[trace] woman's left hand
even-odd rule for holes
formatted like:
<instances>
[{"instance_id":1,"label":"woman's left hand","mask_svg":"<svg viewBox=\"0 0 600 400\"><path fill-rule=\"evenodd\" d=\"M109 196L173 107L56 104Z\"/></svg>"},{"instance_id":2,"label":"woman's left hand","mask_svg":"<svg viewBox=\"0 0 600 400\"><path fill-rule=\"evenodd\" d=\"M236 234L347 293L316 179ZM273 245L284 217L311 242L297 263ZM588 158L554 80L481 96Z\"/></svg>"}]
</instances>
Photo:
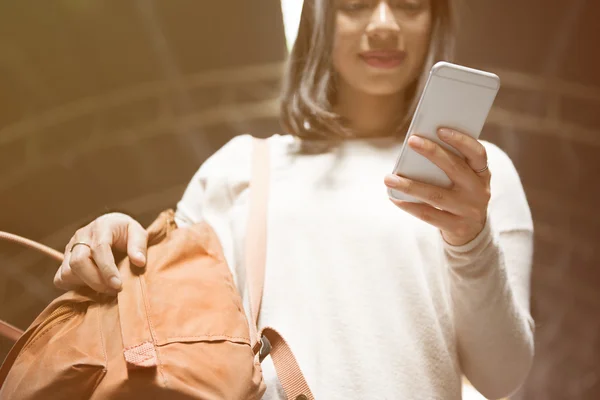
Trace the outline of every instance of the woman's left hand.
<instances>
[{"instance_id":1,"label":"woman's left hand","mask_svg":"<svg viewBox=\"0 0 600 400\"><path fill-rule=\"evenodd\" d=\"M464 159L429 140L414 135L407 141L411 148L430 160L445 172L453 183L452 187L447 189L408 179L394 174L386 176L385 183L388 187L405 193L425 203L415 203L391 199L398 207L418 218L440 229L445 241L454 246L463 245L473 240L484 228L487 217L487 210L490 197L490 187L491 173L487 167L488 163L485 147L478 141L463 133L449 129L439 129L438 136L445 142L464 155Z\"/></svg>"}]
</instances>

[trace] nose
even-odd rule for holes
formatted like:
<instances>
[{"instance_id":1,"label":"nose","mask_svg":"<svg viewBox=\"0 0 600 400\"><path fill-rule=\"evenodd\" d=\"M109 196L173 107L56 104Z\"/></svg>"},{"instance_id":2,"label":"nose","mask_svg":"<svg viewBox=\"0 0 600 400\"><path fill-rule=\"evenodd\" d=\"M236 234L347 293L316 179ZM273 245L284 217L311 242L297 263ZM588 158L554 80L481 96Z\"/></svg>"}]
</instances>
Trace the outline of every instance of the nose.
<instances>
[{"instance_id":1,"label":"nose","mask_svg":"<svg viewBox=\"0 0 600 400\"><path fill-rule=\"evenodd\" d=\"M398 33L400 32L400 28L387 1L378 1L378 4L374 10L366 30L367 34L374 39L384 40L397 37Z\"/></svg>"}]
</instances>

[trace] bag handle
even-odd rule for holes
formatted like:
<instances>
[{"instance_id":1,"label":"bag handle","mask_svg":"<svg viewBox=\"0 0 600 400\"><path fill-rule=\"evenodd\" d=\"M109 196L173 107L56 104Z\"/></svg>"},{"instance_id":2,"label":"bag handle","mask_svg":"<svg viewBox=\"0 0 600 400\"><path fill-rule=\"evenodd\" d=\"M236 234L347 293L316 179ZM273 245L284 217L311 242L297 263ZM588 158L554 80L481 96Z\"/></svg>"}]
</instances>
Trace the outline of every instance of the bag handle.
<instances>
[{"instance_id":1,"label":"bag handle","mask_svg":"<svg viewBox=\"0 0 600 400\"><path fill-rule=\"evenodd\" d=\"M25 246L25 247L29 247L42 253L52 258L61 263L62 263L64 257L63 253L42 244L26 238L13 234L6 232L0 231L0 240L4 240Z\"/></svg>"},{"instance_id":2,"label":"bag handle","mask_svg":"<svg viewBox=\"0 0 600 400\"><path fill-rule=\"evenodd\" d=\"M22 336L24 332L21 330L6 322L2 320L0 320L0 336L2 336L11 340L15 342Z\"/></svg>"},{"instance_id":3,"label":"bag handle","mask_svg":"<svg viewBox=\"0 0 600 400\"><path fill-rule=\"evenodd\" d=\"M245 248L245 259L247 275L246 279L249 298L251 319L250 326L251 338L256 350L260 350L260 359L264 358L270 352L278 377L289 400L301 399L306 400L315 400L295 357L288 344L276 330L270 327L264 327L258 335L257 331L258 321L262 299L265 275L267 244L267 217L270 173L270 159L268 141L264 139L253 138L253 144L250 189L250 203Z\"/></svg>"},{"instance_id":4,"label":"bag handle","mask_svg":"<svg viewBox=\"0 0 600 400\"><path fill-rule=\"evenodd\" d=\"M39 243L11 233L0 231L0 239L22 245L36 250L62 263L63 259L63 254L49 247ZM23 334L23 331L0 319L0 335L16 342Z\"/></svg>"}]
</instances>

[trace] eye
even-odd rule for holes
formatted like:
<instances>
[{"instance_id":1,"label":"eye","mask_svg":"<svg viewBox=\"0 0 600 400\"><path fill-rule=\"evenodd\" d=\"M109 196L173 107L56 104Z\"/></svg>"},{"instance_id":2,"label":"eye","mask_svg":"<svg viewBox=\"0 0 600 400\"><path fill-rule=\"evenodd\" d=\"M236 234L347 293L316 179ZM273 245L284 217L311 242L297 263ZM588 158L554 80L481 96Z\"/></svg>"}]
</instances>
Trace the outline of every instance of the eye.
<instances>
[{"instance_id":1,"label":"eye","mask_svg":"<svg viewBox=\"0 0 600 400\"><path fill-rule=\"evenodd\" d=\"M339 7L342 10L346 12L355 12L362 11L369 8L369 1L365 0L349 0L345 1L342 1Z\"/></svg>"},{"instance_id":2,"label":"eye","mask_svg":"<svg viewBox=\"0 0 600 400\"><path fill-rule=\"evenodd\" d=\"M426 2L422 0L398 0L394 2L394 6L397 8L404 10L411 13L416 13L422 10L426 7Z\"/></svg>"}]
</instances>

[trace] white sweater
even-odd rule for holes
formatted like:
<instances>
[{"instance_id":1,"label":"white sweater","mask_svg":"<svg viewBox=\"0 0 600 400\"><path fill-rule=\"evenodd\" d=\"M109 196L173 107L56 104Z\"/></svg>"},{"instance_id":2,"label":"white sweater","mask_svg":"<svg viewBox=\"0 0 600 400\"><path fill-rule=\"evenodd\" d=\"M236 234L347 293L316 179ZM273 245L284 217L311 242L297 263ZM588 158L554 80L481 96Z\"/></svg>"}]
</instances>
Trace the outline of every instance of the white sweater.
<instances>
[{"instance_id":1,"label":"white sweater","mask_svg":"<svg viewBox=\"0 0 600 400\"><path fill-rule=\"evenodd\" d=\"M505 396L517 389L528 373L533 358L533 322L529 313L529 283L532 253L532 219L519 177L506 153L485 141L492 173L492 195L487 226L481 234L466 246L449 246L436 228L405 213L389 201L383 179L392 169L402 143L393 139L352 139L332 150L310 154L298 152L298 139L277 135L269 139L271 154L271 184L268 217L268 248L265 285L259 324L276 327L290 343L316 399L461 399L461 375L465 375L482 394L492 399ZM250 135L237 136L205 162L193 178L177 208L177 223L183 225L205 219L217 232L237 285L244 298L243 250L247 216L252 142ZM285 399L269 358L264 362L264 375L268 388L264 399Z\"/></svg>"}]
</instances>

